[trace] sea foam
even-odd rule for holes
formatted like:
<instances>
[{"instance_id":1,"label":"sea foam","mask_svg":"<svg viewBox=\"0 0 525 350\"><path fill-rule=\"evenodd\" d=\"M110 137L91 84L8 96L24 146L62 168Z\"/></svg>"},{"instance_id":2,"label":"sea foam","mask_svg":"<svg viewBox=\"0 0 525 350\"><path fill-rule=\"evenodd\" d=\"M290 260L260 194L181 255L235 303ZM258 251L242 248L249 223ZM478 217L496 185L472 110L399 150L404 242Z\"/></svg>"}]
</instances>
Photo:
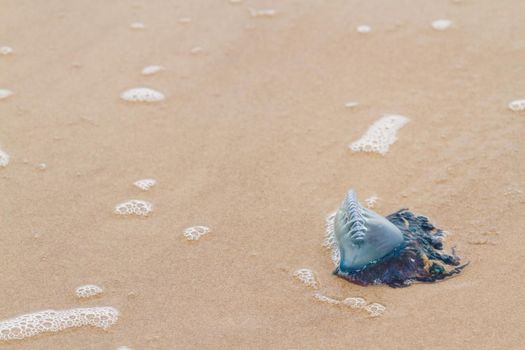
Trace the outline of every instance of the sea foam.
<instances>
[{"instance_id":1,"label":"sea foam","mask_svg":"<svg viewBox=\"0 0 525 350\"><path fill-rule=\"evenodd\" d=\"M145 28L145 24L141 22L135 22L130 24L130 28L135 29L143 29Z\"/></svg>"},{"instance_id":2,"label":"sea foam","mask_svg":"<svg viewBox=\"0 0 525 350\"><path fill-rule=\"evenodd\" d=\"M75 328L85 326L92 326L106 330L118 321L119 311L112 307L91 307L89 308L77 308L62 310L46 310L22 315L6 320L0 321L0 340L7 340L22 339L32 337L42 333L51 332L58 332L70 328Z\"/></svg>"},{"instance_id":3,"label":"sea foam","mask_svg":"<svg viewBox=\"0 0 525 350\"><path fill-rule=\"evenodd\" d=\"M0 167L6 167L9 163L10 158L8 154L2 150L0 148Z\"/></svg>"},{"instance_id":4,"label":"sea foam","mask_svg":"<svg viewBox=\"0 0 525 350\"><path fill-rule=\"evenodd\" d=\"M200 237L209 233L210 232L210 228L206 226L193 226L185 229L183 233L185 237L189 240L196 240L200 239Z\"/></svg>"},{"instance_id":5,"label":"sea foam","mask_svg":"<svg viewBox=\"0 0 525 350\"><path fill-rule=\"evenodd\" d=\"M134 88L126 90L127 91L122 92L120 96L123 100L131 102L154 102L161 101L165 99L165 95L158 91L150 88L144 87L137 87L139 88Z\"/></svg>"},{"instance_id":6,"label":"sea foam","mask_svg":"<svg viewBox=\"0 0 525 350\"><path fill-rule=\"evenodd\" d=\"M152 203L143 200L133 199L118 204L115 206L114 211L115 214L129 216L127 215L148 216L151 211L152 213L153 207Z\"/></svg>"},{"instance_id":7,"label":"sea foam","mask_svg":"<svg viewBox=\"0 0 525 350\"><path fill-rule=\"evenodd\" d=\"M96 285L90 284L86 285L83 285L78 287L75 291L76 296L79 298L88 298L96 296L102 293L103 289L100 287Z\"/></svg>"},{"instance_id":8,"label":"sea foam","mask_svg":"<svg viewBox=\"0 0 525 350\"><path fill-rule=\"evenodd\" d=\"M361 25L356 28L357 32L364 34L369 33L371 32L372 28L370 26L366 25Z\"/></svg>"},{"instance_id":9,"label":"sea foam","mask_svg":"<svg viewBox=\"0 0 525 350\"><path fill-rule=\"evenodd\" d=\"M156 180L155 179L147 178L149 179L144 179L138 180L133 183L134 185L135 186L145 191L149 190L152 187L156 184Z\"/></svg>"},{"instance_id":10,"label":"sea foam","mask_svg":"<svg viewBox=\"0 0 525 350\"><path fill-rule=\"evenodd\" d=\"M452 26L452 21L445 19L437 19L439 20L434 20L431 24L432 28L439 31L443 31L447 29Z\"/></svg>"},{"instance_id":11,"label":"sea foam","mask_svg":"<svg viewBox=\"0 0 525 350\"><path fill-rule=\"evenodd\" d=\"M13 53L14 50L11 47L7 46L4 46L0 47L0 54L4 55L8 55L12 53Z\"/></svg>"},{"instance_id":12,"label":"sea foam","mask_svg":"<svg viewBox=\"0 0 525 350\"><path fill-rule=\"evenodd\" d=\"M375 152L384 155L388 152L389 148L397 139L397 131L409 121L409 118L399 115L385 115L371 125L363 136L358 140L349 145L350 149L355 152L361 151L368 152Z\"/></svg>"},{"instance_id":13,"label":"sea foam","mask_svg":"<svg viewBox=\"0 0 525 350\"><path fill-rule=\"evenodd\" d=\"M14 94L13 93L11 90L5 89L0 89L0 100L3 99L4 99Z\"/></svg>"},{"instance_id":14,"label":"sea foam","mask_svg":"<svg viewBox=\"0 0 525 350\"><path fill-rule=\"evenodd\" d=\"M293 274L293 276L306 285L314 289L319 289L319 283L313 271L307 268L303 268L296 270Z\"/></svg>"},{"instance_id":15,"label":"sea foam","mask_svg":"<svg viewBox=\"0 0 525 350\"><path fill-rule=\"evenodd\" d=\"M340 251L338 245L336 241L334 229L334 224L336 213L335 211L326 216L325 222L325 238L323 242L323 246L331 251L331 258L334 266L338 266L340 262Z\"/></svg>"},{"instance_id":16,"label":"sea foam","mask_svg":"<svg viewBox=\"0 0 525 350\"><path fill-rule=\"evenodd\" d=\"M277 13L275 9L255 9L251 8L250 11L250 15L253 17L272 17L276 15L276 13Z\"/></svg>"},{"instance_id":17,"label":"sea foam","mask_svg":"<svg viewBox=\"0 0 525 350\"><path fill-rule=\"evenodd\" d=\"M144 75L151 75L161 71L165 69L163 66L157 65L151 65L144 67L141 72L143 76Z\"/></svg>"},{"instance_id":18,"label":"sea foam","mask_svg":"<svg viewBox=\"0 0 525 350\"><path fill-rule=\"evenodd\" d=\"M508 108L514 112L523 111L525 110L525 99L521 99L512 101L508 104Z\"/></svg>"},{"instance_id":19,"label":"sea foam","mask_svg":"<svg viewBox=\"0 0 525 350\"><path fill-rule=\"evenodd\" d=\"M293 273L293 276L303 283L307 286L314 289L315 291L313 295L314 299L323 303L334 305L338 305L351 308L352 309L362 309L368 312L369 316L374 317L380 316L386 309L386 307L378 303L368 303L364 298L358 297L348 297L343 300L332 297L326 295L320 291L320 283L313 271L307 268L301 268Z\"/></svg>"}]
</instances>

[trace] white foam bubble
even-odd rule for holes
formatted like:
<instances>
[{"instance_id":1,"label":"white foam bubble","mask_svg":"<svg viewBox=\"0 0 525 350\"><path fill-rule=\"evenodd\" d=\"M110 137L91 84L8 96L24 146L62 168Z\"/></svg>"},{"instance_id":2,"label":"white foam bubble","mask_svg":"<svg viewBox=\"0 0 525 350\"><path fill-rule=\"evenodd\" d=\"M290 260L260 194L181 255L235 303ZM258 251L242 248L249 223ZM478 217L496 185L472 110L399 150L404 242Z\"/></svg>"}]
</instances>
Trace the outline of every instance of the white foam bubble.
<instances>
[{"instance_id":1,"label":"white foam bubble","mask_svg":"<svg viewBox=\"0 0 525 350\"><path fill-rule=\"evenodd\" d=\"M190 50L191 54L198 54L204 52L204 49L201 47L197 47L199 46L195 47L194 47Z\"/></svg>"},{"instance_id":2,"label":"white foam bubble","mask_svg":"<svg viewBox=\"0 0 525 350\"><path fill-rule=\"evenodd\" d=\"M368 312L370 316L375 317L382 315L385 312L386 308L384 305L377 303L372 303L364 307L367 312Z\"/></svg>"},{"instance_id":3,"label":"white foam bubble","mask_svg":"<svg viewBox=\"0 0 525 350\"><path fill-rule=\"evenodd\" d=\"M358 297L350 297L346 298L341 302L342 304L356 309L365 307L367 304L366 300L364 298Z\"/></svg>"},{"instance_id":4,"label":"white foam bubble","mask_svg":"<svg viewBox=\"0 0 525 350\"><path fill-rule=\"evenodd\" d=\"M149 202L142 200L135 199L117 204L114 209L114 213L120 215L128 215L147 216L151 213L153 209L153 205Z\"/></svg>"},{"instance_id":5,"label":"white foam bubble","mask_svg":"<svg viewBox=\"0 0 525 350\"><path fill-rule=\"evenodd\" d=\"M0 54L4 55L8 55L13 53L14 51L11 47L7 46L3 46L1 47L0 48Z\"/></svg>"},{"instance_id":6,"label":"white foam bubble","mask_svg":"<svg viewBox=\"0 0 525 350\"><path fill-rule=\"evenodd\" d=\"M368 208L374 208L378 201L379 197L375 195L374 195L365 199L365 202Z\"/></svg>"},{"instance_id":7,"label":"white foam bubble","mask_svg":"<svg viewBox=\"0 0 525 350\"><path fill-rule=\"evenodd\" d=\"M437 19L439 20L434 20L431 24L432 28L439 31L443 31L447 29L452 26L452 21L445 19Z\"/></svg>"},{"instance_id":8,"label":"white foam bubble","mask_svg":"<svg viewBox=\"0 0 525 350\"><path fill-rule=\"evenodd\" d=\"M188 24L186 23L191 23L192 21L193 20L189 17L184 17L179 19L179 23Z\"/></svg>"},{"instance_id":9,"label":"white foam bubble","mask_svg":"<svg viewBox=\"0 0 525 350\"><path fill-rule=\"evenodd\" d=\"M75 293L78 298L88 298L96 296L102 293L103 293L103 289L100 287L96 285L90 284L86 285L83 285L76 288Z\"/></svg>"},{"instance_id":10,"label":"white foam bubble","mask_svg":"<svg viewBox=\"0 0 525 350\"><path fill-rule=\"evenodd\" d=\"M11 90L5 89L0 89L0 100L3 99L4 99L14 94L13 93Z\"/></svg>"},{"instance_id":11,"label":"white foam bubble","mask_svg":"<svg viewBox=\"0 0 525 350\"><path fill-rule=\"evenodd\" d=\"M143 29L145 28L145 24L141 22L135 22L130 24L130 28L135 29Z\"/></svg>"},{"instance_id":12,"label":"white foam bubble","mask_svg":"<svg viewBox=\"0 0 525 350\"><path fill-rule=\"evenodd\" d=\"M340 261L340 251L337 243L335 238L334 225L335 218L336 212L334 211L327 216L325 220L325 238L323 242L323 246L331 251L331 257L333 264L337 267Z\"/></svg>"},{"instance_id":13,"label":"white foam bubble","mask_svg":"<svg viewBox=\"0 0 525 350\"><path fill-rule=\"evenodd\" d=\"M296 270L292 275L306 285L314 289L318 289L319 287L319 283L313 271L307 268L303 268Z\"/></svg>"},{"instance_id":14,"label":"white foam bubble","mask_svg":"<svg viewBox=\"0 0 525 350\"><path fill-rule=\"evenodd\" d=\"M360 25L356 28L357 32L364 34L369 33L370 33L372 29L369 25Z\"/></svg>"},{"instance_id":15,"label":"white foam bubble","mask_svg":"<svg viewBox=\"0 0 525 350\"><path fill-rule=\"evenodd\" d=\"M243 0L229 0L230 3L235 4L241 3Z\"/></svg>"},{"instance_id":16,"label":"white foam bubble","mask_svg":"<svg viewBox=\"0 0 525 350\"><path fill-rule=\"evenodd\" d=\"M274 9L255 9L251 8L250 11L250 15L253 17L272 17L276 15L277 11Z\"/></svg>"},{"instance_id":17,"label":"white foam bubble","mask_svg":"<svg viewBox=\"0 0 525 350\"><path fill-rule=\"evenodd\" d=\"M145 67L144 67L141 72L144 75L151 75L166 69L162 66L158 65L150 65Z\"/></svg>"},{"instance_id":18,"label":"white foam bubble","mask_svg":"<svg viewBox=\"0 0 525 350\"><path fill-rule=\"evenodd\" d=\"M152 187L156 184L156 180L155 179L147 178L149 179L144 179L138 180L133 183L135 186L145 191L149 190Z\"/></svg>"},{"instance_id":19,"label":"white foam bubble","mask_svg":"<svg viewBox=\"0 0 525 350\"><path fill-rule=\"evenodd\" d=\"M136 88L129 89L123 92L120 96L123 100L133 102L155 102L164 100L165 98L164 94L160 92L150 88L144 87L138 87Z\"/></svg>"},{"instance_id":20,"label":"white foam bubble","mask_svg":"<svg viewBox=\"0 0 525 350\"><path fill-rule=\"evenodd\" d=\"M525 110L525 99L519 99L517 100L512 101L508 104L508 108L511 110L516 112L523 111Z\"/></svg>"},{"instance_id":21,"label":"white foam bubble","mask_svg":"<svg viewBox=\"0 0 525 350\"><path fill-rule=\"evenodd\" d=\"M116 349L119 350L132 350L132 349L126 346L120 346Z\"/></svg>"},{"instance_id":22,"label":"white foam bubble","mask_svg":"<svg viewBox=\"0 0 525 350\"><path fill-rule=\"evenodd\" d=\"M385 115L371 125L363 136L358 140L349 145L350 149L355 152L361 151L366 152L375 152L384 155L388 152L389 148L397 139L397 131L409 121L409 118L399 115Z\"/></svg>"},{"instance_id":23,"label":"white foam bubble","mask_svg":"<svg viewBox=\"0 0 525 350\"><path fill-rule=\"evenodd\" d=\"M359 105L359 103L355 101L350 101L345 103L345 107L349 108L353 108Z\"/></svg>"},{"instance_id":24,"label":"white foam bubble","mask_svg":"<svg viewBox=\"0 0 525 350\"><path fill-rule=\"evenodd\" d=\"M185 229L183 233L185 237L189 240L197 240L204 235L208 234L211 231L209 227L205 226L193 226Z\"/></svg>"},{"instance_id":25,"label":"white foam bubble","mask_svg":"<svg viewBox=\"0 0 525 350\"><path fill-rule=\"evenodd\" d=\"M62 310L46 310L22 315L6 320L0 321L0 340L7 340L22 339L32 337L42 333L51 332L58 332L70 328L75 328L85 326L92 326L106 330L118 321L119 311L112 307L91 307L89 308L77 308Z\"/></svg>"},{"instance_id":26,"label":"white foam bubble","mask_svg":"<svg viewBox=\"0 0 525 350\"><path fill-rule=\"evenodd\" d=\"M314 293L314 298L322 302L334 305L340 304L342 302L338 300L325 295L319 292L315 292L317 293Z\"/></svg>"},{"instance_id":27,"label":"white foam bubble","mask_svg":"<svg viewBox=\"0 0 525 350\"><path fill-rule=\"evenodd\" d=\"M0 150L0 167L6 167L9 163L10 158L8 154L4 151L1 148Z\"/></svg>"}]
</instances>

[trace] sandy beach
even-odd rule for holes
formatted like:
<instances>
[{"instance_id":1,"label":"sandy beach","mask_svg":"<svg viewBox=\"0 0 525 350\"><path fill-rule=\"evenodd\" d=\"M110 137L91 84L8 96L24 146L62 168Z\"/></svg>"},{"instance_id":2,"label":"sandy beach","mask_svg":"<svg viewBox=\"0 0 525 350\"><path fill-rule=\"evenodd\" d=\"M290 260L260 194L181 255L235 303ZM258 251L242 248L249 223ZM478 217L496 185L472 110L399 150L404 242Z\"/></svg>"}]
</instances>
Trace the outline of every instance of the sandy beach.
<instances>
[{"instance_id":1,"label":"sandy beach","mask_svg":"<svg viewBox=\"0 0 525 350\"><path fill-rule=\"evenodd\" d=\"M9 164L0 168L0 320L46 309L110 306L119 310L119 320L107 330L85 327L0 343L0 349L136 349L525 349L524 305L525 111L511 111L509 102L525 98L525 2L517 0L393 1L304 0L86 1L50 1L0 0L0 46L10 46L14 52L0 56L0 87L13 93L0 101L0 149L9 155ZM351 186L362 199L378 196L374 210L385 216L403 207L425 215L448 233L447 242L469 265L460 275L442 282L395 289L384 285L361 287L334 276L330 254L323 246L325 217L336 209ZM384 114L399 114L409 118L386 155L352 151L347 147ZM299 268L313 269L325 295L339 299L358 296L387 307L383 315L371 318L365 312L317 301L312 290L292 277ZM127 102L119 97L124 90L144 86L163 92L165 99L153 103ZM146 217L115 215L115 205L133 198L151 202L154 210ZM74 289L85 284L96 284L105 290L96 298L78 299ZM185 227L207 225L211 232L197 241L188 241L183 234ZM153 177L157 184L147 191L135 187L133 181ZM439 31L430 25L438 19L450 19L451 27ZM140 71L151 64L164 69L147 76ZM357 26L370 26L370 32L358 32Z\"/></svg>"}]
</instances>

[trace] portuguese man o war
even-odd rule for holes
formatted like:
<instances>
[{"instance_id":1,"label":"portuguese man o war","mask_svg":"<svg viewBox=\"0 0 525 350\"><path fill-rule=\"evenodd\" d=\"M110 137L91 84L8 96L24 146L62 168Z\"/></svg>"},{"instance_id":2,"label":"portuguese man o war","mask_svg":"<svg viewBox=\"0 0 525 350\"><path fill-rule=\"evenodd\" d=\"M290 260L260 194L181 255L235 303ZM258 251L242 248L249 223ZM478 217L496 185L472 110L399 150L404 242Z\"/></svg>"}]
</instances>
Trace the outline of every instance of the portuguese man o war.
<instances>
[{"instance_id":1,"label":"portuguese man o war","mask_svg":"<svg viewBox=\"0 0 525 350\"><path fill-rule=\"evenodd\" d=\"M332 250L332 257L336 266L335 274L351 282L361 285L387 284L391 287L405 287L415 282L435 282L460 273L467 264L460 264L460 258L456 256L453 248L451 254L442 253L445 233L432 225L425 216L417 216L407 209L403 209L384 217L364 207L359 203L355 192L350 188L345 199L335 215L327 219L327 236L326 243ZM454 266L447 270L446 265Z\"/></svg>"}]
</instances>

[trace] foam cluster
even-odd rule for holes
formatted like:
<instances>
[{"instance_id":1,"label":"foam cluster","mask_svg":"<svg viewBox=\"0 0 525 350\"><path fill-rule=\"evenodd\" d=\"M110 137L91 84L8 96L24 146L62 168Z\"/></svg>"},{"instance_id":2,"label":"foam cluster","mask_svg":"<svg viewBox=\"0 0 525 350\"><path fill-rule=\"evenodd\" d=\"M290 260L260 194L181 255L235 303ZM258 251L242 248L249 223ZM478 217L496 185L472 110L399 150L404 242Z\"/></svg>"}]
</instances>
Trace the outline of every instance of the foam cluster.
<instances>
[{"instance_id":1,"label":"foam cluster","mask_svg":"<svg viewBox=\"0 0 525 350\"><path fill-rule=\"evenodd\" d=\"M361 25L356 28L357 32L364 34L371 32L372 28L370 26L366 25Z\"/></svg>"},{"instance_id":2,"label":"foam cluster","mask_svg":"<svg viewBox=\"0 0 525 350\"><path fill-rule=\"evenodd\" d=\"M294 274L294 276L306 285L316 290L312 296L318 301L333 305L339 305L352 308L353 309L361 309L368 312L369 316L374 317L380 316L386 309L386 307L378 303L368 303L364 298L358 297L348 297L341 300L325 295L319 290L320 284L313 271L306 268L297 270Z\"/></svg>"},{"instance_id":3,"label":"foam cluster","mask_svg":"<svg viewBox=\"0 0 525 350\"><path fill-rule=\"evenodd\" d=\"M518 99L520 100L515 100L509 103L508 106L509 109L515 112L524 111L525 111L525 99Z\"/></svg>"},{"instance_id":4,"label":"foam cluster","mask_svg":"<svg viewBox=\"0 0 525 350\"><path fill-rule=\"evenodd\" d=\"M142 200L133 199L125 202L120 203L115 206L114 213L120 215L128 215L147 216L153 209L152 203Z\"/></svg>"},{"instance_id":5,"label":"foam cluster","mask_svg":"<svg viewBox=\"0 0 525 350\"><path fill-rule=\"evenodd\" d=\"M313 288L314 289L319 289L319 283L316 277L314 272L311 270L306 268L302 268L294 272L293 276L309 287Z\"/></svg>"},{"instance_id":6,"label":"foam cluster","mask_svg":"<svg viewBox=\"0 0 525 350\"><path fill-rule=\"evenodd\" d=\"M356 297L350 297L340 300L327 296L319 292L314 293L314 298L320 302L327 303L333 305L338 305L345 306L349 307L353 309L361 309L368 312L369 316L374 317L380 316L386 311L386 307L384 305L377 303L372 303L368 304L364 298Z\"/></svg>"},{"instance_id":7,"label":"foam cluster","mask_svg":"<svg viewBox=\"0 0 525 350\"><path fill-rule=\"evenodd\" d=\"M397 139L397 131L409 121L409 118L399 115L385 115L371 125L363 136L358 140L349 145L350 149L355 152L361 151L368 152L375 152L384 155L388 152L389 148Z\"/></svg>"},{"instance_id":8,"label":"foam cluster","mask_svg":"<svg viewBox=\"0 0 525 350\"><path fill-rule=\"evenodd\" d=\"M375 317L379 316L385 312L386 308L384 305L377 303L373 303L369 304L364 307L367 312L368 312L370 316Z\"/></svg>"},{"instance_id":9,"label":"foam cluster","mask_svg":"<svg viewBox=\"0 0 525 350\"><path fill-rule=\"evenodd\" d=\"M83 285L79 287L75 290L75 294L76 294L78 298L88 298L93 297L102 293L103 289L100 287L96 285L88 284L90 285Z\"/></svg>"},{"instance_id":10,"label":"foam cluster","mask_svg":"<svg viewBox=\"0 0 525 350\"><path fill-rule=\"evenodd\" d=\"M377 203L377 202L379 198L377 196L373 195L365 199L365 202L368 208L374 208Z\"/></svg>"},{"instance_id":11,"label":"foam cluster","mask_svg":"<svg viewBox=\"0 0 525 350\"><path fill-rule=\"evenodd\" d=\"M165 98L164 94L156 90L150 88L144 87L135 88L129 89L123 92L120 96L123 100L131 102L156 102L164 100Z\"/></svg>"},{"instance_id":12,"label":"foam cluster","mask_svg":"<svg viewBox=\"0 0 525 350\"><path fill-rule=\"evenodd\" d=\"M11 47L7 46L4 46L0 47L0 54L4 55L8 55L12 53L13 53L14 50Z\"/></svg>"},{"instance_id":13,"label":"foam cluster","mask_svg":"<svg viewBox=\"0 0 525 350\"><path fill-rule=\"evenodd\" d=\"M358 297L348 297L341 301L341 303L352 308L358 309L361 308L365 307L367 304L366 300L364 298Z\"/></svg>"},{"instance_id":14,"label":"foam cluster","mask_svg":"<svg viewBox=\"0 0 525 350\"><path fill-rule=\"evenodd\" d=\"M254 8L250 9L250 13L252 17L271 17L275 16L277 12L276 11L275 9L252 9Z\"/></svg>"},{"instance_id":15,"label":"foam cluster","mask_svg":"<svg viewBox=\"0 0 525 350\"><path fill-rule=\"evenodd\" d=\"M143 76L144 75L151 75L161 71L165 69L163 66L157 65L151 65L143 68L141 72Z\"/></svg>"},{"instance_id":16,"label":"foam cluster","mask_svg":"<svg viewBox=\"0 0 525 350\"><path fill-rule=\"evenodd\" d=\"M13 93L11 90L5 89L0 89L0 99L4 99L14 94Z\"/></svg>"},{"instance_id":17,"label":"foam cluster","mask_svg":"<svg viewBox=\"0 0 525 350\"><path fill-rule=\"evenodd\" d=\"M333 264L337 267L340 262L340 251L335 236L334 224L335 220L336 212L333 212L328 215L325 220L325 238L323 242L323 246L331 251L331 257Z\"/></svg>"},{"instance_id":18,"label":"foam cluster","mask_svg":"<svg viewBox=\"0 0 525 350\"><path fill-rule=\"evenodd\" d=\"M118 321L119 311L112 307L92 307L90 308L77 308L62 310L46 310L23 315L6 320L0 321L0 340L9 340L29 338L47 332L58 332L70 328L75 328L85 326L92 326L106 330Z\"/></svg>"},{"instance_id":19,"label":"foam cluster","mask_svg":"<svg viewBox=\"0 0 525 350\"><path fill-rule=\"evenodd\" d=\"M192 226L194 227L189 227L185 229L183 233L187 240L196 240L200 239L200 237L209 233L210 232L210 228L206 226Z\"/></svg>"},{"instance_id":20,"label":"foam cluster","mask_svg":"<svg viewBox=\"0 0 525 350\"><path fill-rule=\"evenodd\" d=\"M141 22L135 22L130 24L130 28L135 29L143 29L145 28L145 24Z\"/></svg>"},{"instance_id":21,"label":"foam cluster","mask_svg":"<svg viewBox=\"0 0 525 350\"><path fill-rule=\"evenodd\" d=\"M314 293L314 298L318 300L319 301L330 304L337 305L341 303L339 300L332 298L320 293L321 292L318 292Z\"/></svg>"},{"instance_id":22,"label":"foam cluster","mask_svg":"<svg viewBox=\"0 0 525 350\"><path fill-rule=\"evenodd\" d=\"M0 148L0 167L6 167L9 163L10 158L8 154L2 150Z\"/></svg>"},{"instance_id":23,"label":"foam cluster","mask_svg":"<svg viewBox=\"0 0 525 350\"><path fill-rule=\"evenodd\" d=\"M431 24L432 28L439 31L443 31L447 29L452 25L452 21L445 19L437 19L439 20L434 20Z\"/></svg>"},{"instance_id":24,"label":"foam cluster","mask_svg":"<svg viewBox=\"0 0 525 350\"><path fill-rule=\"evenodd\" d=\"M156 184L156 180L155 179L147 178L149 179L144 179L138 180L133 183L135 186L145 191L149 190L152 187Z\"/></svg>"}]
</instances>

